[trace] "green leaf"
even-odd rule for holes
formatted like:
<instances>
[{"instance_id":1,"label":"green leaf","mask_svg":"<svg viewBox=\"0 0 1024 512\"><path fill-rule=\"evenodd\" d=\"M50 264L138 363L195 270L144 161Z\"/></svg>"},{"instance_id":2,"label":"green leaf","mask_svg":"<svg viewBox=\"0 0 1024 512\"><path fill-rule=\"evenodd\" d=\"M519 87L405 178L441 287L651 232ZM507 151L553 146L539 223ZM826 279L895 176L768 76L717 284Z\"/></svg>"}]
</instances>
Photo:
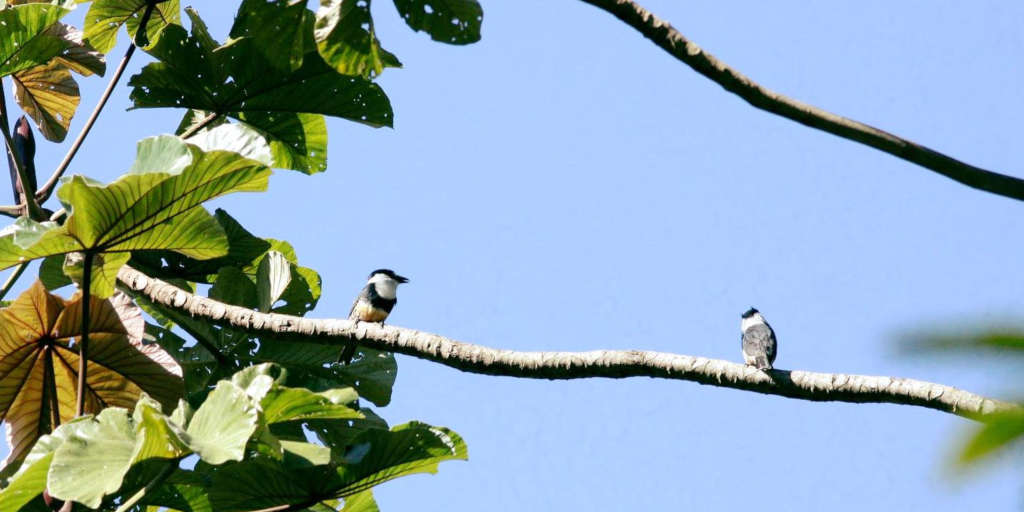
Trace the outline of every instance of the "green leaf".
<instances>
[{"instance_id":1,"label":"green leaf","mask_svg":"<svg viewBox=\"0 0 1024 512\"><path fill-rule=\"evenodd\" d=\"M102 253L94 256L93 266L91 277L90 292L95 298L104 299L111 296L116 290L116 277L118 272L130 258L130 253ZM80 285L84 277L84 255L80 253L68 253L65 257L63 268L63 275L70 277L72 281Z\"/></svg>"},{"instance_id":2,"label":"green leaf","mask_svg":"<svg viewBox=\"0 0 1024 512\"><path fill-rule=\"evenodd\" d=\"M274 159L268 140L261 134L246 124L238 124L222 123L215 127L204 130L188 138L187 142L194 144L204 151L223 150L237 153L244 157L254 160L269 166L274 166Z\"/></svg>"},{"instance_id":3,"label":"green leaf","mask_svg":"<svg viewBox=\"0 0 1024 512\"><path fill-rule=\"evenodd\" d=\"M186 430L191 439L191 446L206 463L218 465L230 460L240 461L243 457L246 444L258 426L258 409L246 393L236 385L229 381L220 381L201 406L195 413Z\"/></svg>"},{"instance_id":4,"label":"green leaf","mask_svg":"<svg viewBox=\"0 0 1024 512\"><path fill-rule=\"evenodd\" d=\"M344 507L341 512L379 512L379 509L370 490L366 490L346 497L344 503Z\"/></svg>"},{"instance_id":5,"label":"green leaf","mask_svg":"<svg viewBox=\"0 0 1024 512\"><path fill-rule=\"evenodd\" d=\"M135 433L128 410L120 408L106 408L97 416L78 423L69 439L56 449L49 471L48 484L51 495L59 499L76 501L94 509L101 504L103 496L118 489L134 458L135 444Z\"/></svg>"},{"instance_id":6,"label":"green leaf","mask_svg":"<svg viewBox=\"0 0 1024 512\"><path fill-rule=\"evenodd\" d=\"M267 313L282 295L290 283L292 274L291 265L282 253L275 251L269 251L260 263L257 272L257 287L258 295L257 310Z\"/></svg>"},{"instance_id":7,"label":"green leaf","mask_svg":"<svg viewBox=\"0 0 1024 512\"><path fill-rule=\"evenodd\" d=\"M381 48L373 29L373 23L370 11L370 0L320 0L320 7L316 14L316 21L314 34L320 54L327 63L343 74L360 76L366 78L378 76L385 67L401 67L401 64L394 55Z\"/></svg>"},{"instance_id":8,"label":"green leaf","mask_svg":"<svg viewBox=\"0 0 1024 512\"><path fill-rule=\"evenodd\" d=\"M216 509L230 512L257 509L355 495L383 482L406 475L425 472L435 473L441 461L467 458L466 445L458 435L444 427L434 427L420 423L410 423L390 430L365 430L344 456L330 464L305 467L287 467L282 463L266 459L254 459L227 466L216 474L210 492L210 498Z\"/></svg>"},{"instance_id":9,"label":"green leaf","mask_svg":"<svg viewBox=\"0 0 1024 512\"><path fill-rule=\"evenodd\" d=\"M103 53L107 53L115 47L117 33L121 26L126 26L128 32L134 39L142 15L146 7L147 0L94 0L85 17L85 37L92 46ZM147 23L146 36L151 45L158 42L163 31L172 24L181 25L179 0L170 0L158 4Z\"/></svg>"},{"instance_id":10,"label":"green leaf","mask_svg":"<svg viewBox=\"0 0 1024 512\"><path fill-rule=\"evenodd\" d=\"M476 0L394 0L395 5L402 17L412 30L428 32L433 40L446 43L460 45L469 44L477 41L481 38L480 31L483 16L483 9Z\"/></svg>"},{"instance_id":11,"label":"green leaf","mask_svg":"<svg viewBox=\"0 0 1024 512\"><path fill-rule=\"evenodd\" d=\"M254 42L248 38L234 40L211 51L207 50L196 36L191 37L180 27L171 26L150 53L162 61L147 65L142 71L131 78L133 108L171 107L196 109L239 118L244 114L278 112L315 113L340 117L373 126L391 126L393 115L388 99L377 85L365 79L340 74L324 62L314 49L305 56L301 67L291 72L275 71L254 46Z\"/></svg>"},{"instance_id":12,"label":"green leaf","mask_svg":"<svg viewBox=\"0 0 1024 512\"><path fill-rule=\"evenodd\" d=\"M1024 408L1015 408L990 414L982 418L983 424L974 434L961 450L957 463L962 466L971 464L1008 448L1011 443L1019 439L1024 433Z\"/></svg>"},{"instance_id":13,"label":"green leaf","mask_svg":"<svg viewBox=\"0 0 1024 512\"><path fill-rule=\"evenodd\" d=\"M25 505L41 494L46 488L47 475L53 456L52 452L44 455L32 463L27 465L10 484L0 492L0 512L17 512Z\"/></svg>"},{"instance_id":14,"label":"green leaf","mask_svg":"<svg viewBox=\"0 0 1024 512\"><path fill-rule=\"evenodd\" d=\"M61 39L65 45L65 49L54 59L70 70L85 76L96 74L101 76L105 74L106 66L104 55L83 40L84 36L83 32L72 26L62 23L56 23L49 29L51 34Z\"/></svg>"},{"instance_id":15,"label":"green leaf","mask_svg":"<svg viewBox=\"0 0 1024 512\"><path fill-rule=\"evenodd\" d=\"M261 401L265 420L268 424L309 419L351 419L364 417L361 413L347 406L357 400L358 396L352 388L337 389L330 392L316 393L304 388L290 388L278 386L270 389Z\"/></svg>"},{"instance_id":16,"label":"green leaf","mask_svg":"<svg viewBox=\"0 0 1024 512\"><path fill-rule=\"evenodd\" d=\"M268 145L270 150L271 167L296 170L308 174L326 171L327 141L326 123L323 115L291 112L242 112L237 115L239 130L238 136L245 139L244 148L252 147L255 153L258 143ZM225 119L212 122L188 140L203 147L212 147L237 151L248 157L263 161L236 148L240 144L233 142L203 143L196 140L201 134L227 123ZM198 110L188 110L176 133L181 134L204 120L210 113ZM252 132L260 137L259 142L254 138ZM258 154L263 155L263 150L259 149Z\"/></svg>"},{"instance_id":17,"label":"green leaf","mask_svg":"<svg viewBox=\"0 0 1024 512\"><path fill-rule=\"evenodd\" d=\"M256 286L248 276L236 267L222 267L215 282L209 291L209 297L216 300L230 304L253 309L258 303Z\"/></svg>"},{"instance_id":18,"label":"green leaf","mask_svg":"<svg viewBox=\"0 0 1024 512\"><path fill-rule=\"evenodd\" d=\"M218 209L213 216L226 234L230 248L225 256L206 260L198 260L168 251L155 251L133 254L130 264L151 276L163 279L181 278L197 282L211 283L215 281L219 270L226 266L245 267L264 254L272 245L268 242L254 236L224 210Z\"/></svg>"},{"instance_id":19,"label":"green leaf","mask_svg":"<svg viewBox=\"0 0 1024 512\"><path fill-rule=\"evenodd\" d=\"M294 71L303 65L304 56L312 47L310 35L312 31L312 13L305 7L306 1L286 0L243 0L230 33L230 37L234 39L246 37L251 38L255 44L255 49L263 55L270 66L279 71Z\"/></svg>"},{"instance_id":20,"label":"green leaf","mask_svg":"<svg viewBox=\"0 0 1024 512\"><path fill-rule=\"evenodd\" d=\"M0 78L47 62L65 49L65 43L48 29L69 11L60 6L40 3L31 3L22 5L10 6L5 9L0 9L0 26L4 27L3 35L0 39Z\"/></svg>"},{"instance_id":21,"label":"green leaf","mask_svg":"<svg viewBox=\"0 0 1024 512\"><path fill-rule=\"evenodd\" d=\"M52 291L72 284L72 280L64 274L63 267L65 256L60 255L46 257L42 262L39 269L39 279L48 290Z\"/></svg>"}]
</instances>

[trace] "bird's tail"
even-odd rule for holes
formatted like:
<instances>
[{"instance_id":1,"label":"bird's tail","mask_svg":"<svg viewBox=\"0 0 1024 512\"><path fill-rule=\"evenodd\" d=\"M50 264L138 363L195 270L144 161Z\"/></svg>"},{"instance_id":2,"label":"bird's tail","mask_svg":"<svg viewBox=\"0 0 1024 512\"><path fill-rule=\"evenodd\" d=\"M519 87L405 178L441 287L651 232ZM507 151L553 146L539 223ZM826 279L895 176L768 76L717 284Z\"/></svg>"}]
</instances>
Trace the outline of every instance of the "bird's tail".
<instances>
[{"instance_id":1,"label":"bird's tail","mask_svg":"<svg viewBox=\"0 0 1024 512\"><path fill-rule=\"evenodd\" d=\"M358 345L354 341L348 343L344 348L339 357L337 362L347 365L350 363L355 354Z\"/></svg>"},{"instance_id":2,"label":"bird's tail","mask_svg":"<svg viewBox=\"0 0 1024 512\"><path fill-rule=\"evenodd\" d=\"M767 356L758 356L755 360L756 367L760 370L769 370L773 369L771 362L768 360Z\"/></svg>"}]
</instances>

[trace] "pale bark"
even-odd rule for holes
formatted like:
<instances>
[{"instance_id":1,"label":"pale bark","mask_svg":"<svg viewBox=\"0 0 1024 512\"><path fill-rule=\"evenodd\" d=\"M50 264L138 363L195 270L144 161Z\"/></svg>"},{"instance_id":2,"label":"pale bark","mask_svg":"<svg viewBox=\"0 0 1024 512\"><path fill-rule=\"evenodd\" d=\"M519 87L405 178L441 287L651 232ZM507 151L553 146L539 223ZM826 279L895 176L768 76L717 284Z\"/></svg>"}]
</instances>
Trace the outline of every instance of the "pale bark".
<instances>
[{"instance_id":1,"label":"pale bark","mask_svg":"<svg viewBox=\"0 0 1024 512\"><path fill-rule=\"evenodd\" d=\"M758 108L829 133L870 146L933 171L968 186L1018 200L1024 200L1024 180L976 167L911 141L863 123L849 119L785 96L762 86L718 59L688 39L670 24L662 20L631 0L580 0L610 13L642 34L664 50L699 73Z\"/></svg>"},{"instance_id":2,"label":"pale bark","mask_svg":"<svg viewBox=\"0 0 1024 512\"><path fill-rule=\"evenodd\" d=\"M640 350L600 350L585 352L524 352L496 349L449 339L438 335L395 326L338 319L316 319L277 314L267 314L198 296L124 266L117 277L128 290L145 295L151 301L220 324L242 329L255 334L264 333L316 339L320 342L341 344L353 339L370 348L404 354L432 361L467 372L524 378L571 379L599 377L618 378L641 376L692 381L704 384L814 401L833 401L859 403L885 403L921 406L974 419L993 411L1016 406L945 385L903 378L779 370L763 372L739 363L702 357Z\"/></svg>"}]
</instances>

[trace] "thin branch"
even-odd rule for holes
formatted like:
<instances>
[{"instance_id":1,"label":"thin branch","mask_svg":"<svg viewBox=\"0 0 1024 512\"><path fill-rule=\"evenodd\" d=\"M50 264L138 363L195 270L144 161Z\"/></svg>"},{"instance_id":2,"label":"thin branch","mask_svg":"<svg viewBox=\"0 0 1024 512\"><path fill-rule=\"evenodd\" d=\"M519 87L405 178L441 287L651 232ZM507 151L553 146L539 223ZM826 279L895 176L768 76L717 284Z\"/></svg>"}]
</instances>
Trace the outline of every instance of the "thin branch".
<instances>
[{"instance_id":1,"label":"thin branch","mask_svg":"<svg viewBox=\"0 0 1024 512\"><path fill-rule=\"evenodd\" d=\"M220 113L212 112L209 114L197 124L188 129L179 136L183 139L186 139L194 135L207 126L215 120L220 117Z\"/></svg>"},{"instance_id":2,"label":"thin branch","mask_svg":"<svg viewBox=\"0 0 1024 512\"><path fill-rule=\"evenodd\" d=\"M2 300L27 268L30 262L24 262L19 264L8 278L0 289L0 300Z\"/></svg>"},{"instance_id":3,"label":"thin branch","mask_svg":"<svg viewBox=\"0 0 1024 512\"><path fill-rule=\"evenodd\" d=\"M340 319L315 319L254 311L197 296L124 265L117 278L130 289L144 294L149 300L197 317L257 334L287 335L341 346L352 341L379 350L401 353L472 373L539 379L620 378L642 376L693 381L703 384L813 401L833 401L857 403L886 403L920 406L975 419L994 411L1014 408L1014 404L988 398L949 386L904 378L777 370L766 373L735 362L684 355L636 350L619 351L605 350L585 352L521 352L497 349L451 340L437 335L394 326Z\"/></svg>"},{"instance_id":4,"label":"thin branch","mask_svg":"<svg viewBox=\"0 0 1024 512\"><path fill-rule=\"evenodd\" d=\"M84 266L82 280L82 306L81 333L80 337L78 377L77 384L76 417L82 416L85 412L85 395L87 380L88 347L89 337L90 320L92 266L94 258L94 252L86 251L83 264Z\"/></svg>"},{"instance_id":5,"label":"thin branch","mask_svg":"<svg viewBox=\"0 0 1024 512\"><path fill-rule=\"evenodd\" d=\"M114 89L136 49L135 43L131 43L113 75L108 85L81 131L70 147L68 152L48 180L36 193L36 199L40 202L45 202L51 195L55 186L66 171L97 119L111 95Z\"/></svg>"},{"instance_id":6,"label":"thin branch","mask_svg":"<svg viewBox=\"0 0 1024 512\"><path fill-rule=\"evenodd\" d=\"M180 459L171 459L166 462L166 466L143 488L138 491L132 496L126 500L117 508L115 512L126 512L132 507L148 493L163 483L179 466Z\"/></svg>"},{"instance_id":7,"label":"thin branch","mask_svg":"<svg viewBox=\"0 0 1024 512\"><path fill-rule=\"evenodd\" d=\"M26 168L26 162L22 162L21 159L15 150L14 142L10 132L8 111L7 111L6 100L1 81L0 82L0 127L10 158L14 165L16 173L21 184L22 189L24 193L20 194L26 208L21 212L33 219L39 219L43 218L40 207L31 193L29 184L34 182L34 176L31 181L28 176L28 171ZM16 189L17 184L13 183L11 185Z\"/></svg>"},{"instance_id":8,"label":"thin branch","mask_svg":"<svg viewBox=\"0 0 1024 512\"><path fill-rule=\"evenodd\" d=\"M898 136L860 122L849 119L793 99L766 88L716 58L685 37L667 22L660 19L631 0L580 0L608 12L635 29L670 54L704 76L742 98L755 107L832 134L864 144L916 164L971 187L1018 200L1024 200L1024 180L973 166Z\"/></svg>"}]
</instances>

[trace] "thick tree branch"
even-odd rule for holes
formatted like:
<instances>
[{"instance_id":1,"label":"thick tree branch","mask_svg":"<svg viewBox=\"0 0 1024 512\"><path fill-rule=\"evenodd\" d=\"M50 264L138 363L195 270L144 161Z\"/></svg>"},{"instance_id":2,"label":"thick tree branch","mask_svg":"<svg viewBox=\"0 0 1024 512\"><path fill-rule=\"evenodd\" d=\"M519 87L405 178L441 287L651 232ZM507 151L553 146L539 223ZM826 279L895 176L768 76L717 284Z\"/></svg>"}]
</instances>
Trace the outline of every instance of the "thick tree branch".
<instances>
[{"instance_id":1,"label":"thick tree branch","mask_svg":"<svg viewBox=\"0 0 1024 512\"><path fill-rule=\"evenodd\" d=\"M610 13L635 29L667 52L693 69L756 107L817 129L870 146L933 171L968 186L1018 200L1024 200L1024 180L973 166L908 140L863 123L846 118L782 95L758 84L705 51L674 28L631 0L580 0Z\"/></svg>"},{"instance_id":2,"label":"thick tree branch","mask_svg":"<svg viewBox=\"0 0 1024 512\"><path fill-rule=\"evenodd\" d=\"M151 301L217 323L256 333L318 338L324 341L335 339L339 345L352 340L375 349L400 353L432 361L467 372L525 378L570 379L598 377L619 378L642 376L693 381L704 384L814 401L834 401L858 403L886 403L921 406L973 419L994 411L1016 407L1010 404L944 385L903 378L776 370L766 373L738 363L701 357L637 350L620 351L604 350L585 352L521 352L491 348L455 341L433 334L392 326L338 319L313 319L287 315L262 313L197 296L125 265L118 274L118 279L132 291L143 294Z\"/></svg>"}]
</instances>

